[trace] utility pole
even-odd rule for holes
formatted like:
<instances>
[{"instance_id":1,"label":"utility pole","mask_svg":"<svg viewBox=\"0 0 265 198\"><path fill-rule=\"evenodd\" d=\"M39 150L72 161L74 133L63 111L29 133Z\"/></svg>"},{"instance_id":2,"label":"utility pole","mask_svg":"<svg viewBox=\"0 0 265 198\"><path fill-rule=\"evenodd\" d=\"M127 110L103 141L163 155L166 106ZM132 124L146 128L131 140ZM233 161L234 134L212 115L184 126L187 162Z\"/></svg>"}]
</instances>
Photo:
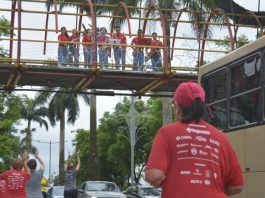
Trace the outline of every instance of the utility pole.
<instances>
[{"instance_id":1,"label":"utility pole","mask_svg":"<svg viewBox=\"0 0 265 198\"><path fill-rule=\"evenodd\" d=\"M121 115L125 120L127 123L128 127L124 127L124 126L119 127L119 130L126 133L127 134L122 136L130 143L130 149L131 157L130 155L131 161L131 186L135 186L135 177L134 173L135 169L135 159L134 161L135 153L135 146L137 142L143 135L143 133L140 135L138 134L142 131L143 132L147 131L145 127L138 127L138 120L136 116L135 103L135 98L133 95L131 98L130 112L126 115Z\"/></svg>"},{"instance_id":2,"label":"utility pole","mask_svg":"<svg viewBox=\"0 0 265 198\"><path fill-rule=\"evenodd\" d=\"M51 145L52 143L50 139L49 148L49 179L51 179Z\"/></svg>"},{"instance_id":3,"label":"utility pole","mask_svg":"<svg viewBox=\"0 0 265 198\"><path fill-rule=\"evenodd\" d=\"M136 129L135 124L136 126L135 117L135 107L134 109L135 102L135 98L133 97L131 97L131 104L129 116L131 118L130 121L129 127L130 137L131 154L131 185L134 186L134 177L135 179L134 172L135 169L134 164L134 151L136 140L135 133L136 135Z\"/></svg>"}]
</instances>

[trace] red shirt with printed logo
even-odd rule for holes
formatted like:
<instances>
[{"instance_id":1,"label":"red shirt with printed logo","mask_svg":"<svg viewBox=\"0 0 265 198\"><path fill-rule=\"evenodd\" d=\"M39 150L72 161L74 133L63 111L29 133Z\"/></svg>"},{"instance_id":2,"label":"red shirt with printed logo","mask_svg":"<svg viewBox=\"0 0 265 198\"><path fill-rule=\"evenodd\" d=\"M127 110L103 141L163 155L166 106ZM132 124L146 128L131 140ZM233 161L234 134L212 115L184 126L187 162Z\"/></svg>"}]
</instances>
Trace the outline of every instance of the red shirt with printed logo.
<instances>
[{"instance_id":1,"label":"red shirt with printed logo","mask_svg":"<svg viewBox=\"0 0 265 198\"><path fill-rule=\"evenodd\" d=\"M7 197L6 190L6 181L1 179L0 180L0 198L6 198Z\"/></svg>"},{"instance_id":2,"label":"red shirt with printed logo","mask_svg":"<svg viewBox=\"0 0 265 198\"><path fill-rule=\"evenodd\" d=\"M238 159L226 135L211 125L204 121L200 121L198 124L192 123L187 123L177 122L161 127L154 140L146 169L158 169L164 172L166 178L162 187L162 198L194 198L196 195L196 198L227 198L223 190L227 187L243 185L244 181Z\"/></svg>"},{"instance_id":3,"label":"red shirt with printed logo","mask_svg":"<svg viewBox=\"0 0 265 198\"><path fill-rule=\"evenodd\" d=\"M27 172L19 170L9 170L5 172L1 174L0 173L0 177L1 179L6 181L6 194L8 198L26 198L26 184L27 182L30 178L30 174Z\"/></svg>"},{"instance_id":4,"label":"red shirt with printed logo","mask_svg":"<svg viewBox=\"0 0 265 198\"><path fill-rule=\"evenodd\" d=\"M126 37L124 33L114 33L112 37L114 39L119 39L120 40L120 44L126 44Z\"/></svg>"}]
</instances>

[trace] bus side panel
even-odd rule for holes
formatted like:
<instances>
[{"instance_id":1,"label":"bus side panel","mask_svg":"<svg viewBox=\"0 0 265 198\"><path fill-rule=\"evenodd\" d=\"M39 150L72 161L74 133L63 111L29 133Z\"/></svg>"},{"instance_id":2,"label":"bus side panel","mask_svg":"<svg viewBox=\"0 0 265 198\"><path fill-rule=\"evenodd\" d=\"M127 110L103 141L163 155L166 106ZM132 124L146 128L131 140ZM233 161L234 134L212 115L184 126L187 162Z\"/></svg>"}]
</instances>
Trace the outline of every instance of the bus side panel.
<instances>
[{"instance_id":1,"label":"bus side panel","mask_svg":"<svg viewBox=\"0 0 265 198\"><path fill-rule=\"evenodd\" d=\"M264 198L265 196L265 189L264 185L265 179L265 173L256 172L252 173L254 172L250 173L247 173L245 177L247 181L247 198Z\"/></svg>"},{"instance_id":2,"label":"bus side panel","mask_svg":"<svg viewBox=\"0 0 265 198\"><path fill-rule=\"evenodd\" d=\"M236 153L241 166L242 172L244 172L246 167L245 150L246 150L245 139L245 129L241 130L239 130L235 132L227 133L228 138L229 138L233 148L234 149Z\"/></svg>"},{"instance_id":3,"label":"bus side panel","mask_svg":"<svg viewBox=\"0 0 265 198\"><path fill-rule=\"evenodd\" d=\"M229 138L232 145L237 155L238 159L240 162L241 168L243 173L245 170L246 165L245 162L245 130L239 130L239 131L228 133L227 134L228 138ZM238 195L233 196L233 198L248 198L247 193L247 181L246 174L244 174L244 176L245 184L243 192Z\"/></svg>"},{"instance_id":4,"label":"bus side panel","mask_svg":"<svg viewBox=\"0 0 265 198\"><path fill-rule=\"evenodd\" d=\"M249 172L247 174L247 182L248 190L247 188L248 196L249 198L253 197L258 198L265 197L265 186L264 188L265 180L265 125L246 129L246 167Z\"/></svg>"}]
</instances>

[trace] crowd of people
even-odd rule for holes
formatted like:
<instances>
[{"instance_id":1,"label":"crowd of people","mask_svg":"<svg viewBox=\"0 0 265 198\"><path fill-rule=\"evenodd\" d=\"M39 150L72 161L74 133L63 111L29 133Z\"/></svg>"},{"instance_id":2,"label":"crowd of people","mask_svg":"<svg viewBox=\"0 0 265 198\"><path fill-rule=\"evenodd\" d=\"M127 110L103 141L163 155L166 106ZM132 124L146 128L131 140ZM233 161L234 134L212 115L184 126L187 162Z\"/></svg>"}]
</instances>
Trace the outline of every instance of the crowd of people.
<instances>
[{"instance_id":1,"label":"crowd of people","mask_svg":"<svg viewBox=\"0 0 265 198\"><path fill-rule=\"evenodd\" d=\"M37 148L35 154L35 159L29 159L29 156L27 152L25 152L11 163L11 169L1 173L0 176L0 198L47 198L47 188L49 185L47 180L44 176L45 165L44 161L40 157ZM76 183L76 176L78 171L80 167L80 153L78 150L77 155L77 164L75 168L71 160L71 156L69 155L65 165L64 174L64 198L77 198L78 194ZM39 169L37 169L37 161L39 164Z\"/></svg>"},{"instance_id":2,"label":"crowd of people","mask_svg":"<svg viewBox=\"0 0 265 198\"><path fill-rule=\"evenodd\" d=\"M81 39L79 32L75 29L72 30L71 36L69 36L65 27L61 27L61 33L58 37L59 44L58 51L58 62L59 66L70 64L76 67L79 67L79 62L80 58L79 49L81 42L83 47L84 65L85 69L94 62L97 61L95 57L93 57L93 42L97 41L97 51L99 62L99 68L109 68L109 56L110 58L113 49L113 53L115 62L115 69L119 70L120 69L125 70L126 66L126 51L127 39L125 34L121 32L121 27L116 25L115 32L110 36L108 36L106 27L101 28L96 36L94 31L90 29L86 29L83 34ZM131 43L133 64L132 66L132 70L138 70L143 71L144 67L144 63L151 59L151 69L154 71L162 71L162 56L161 51L162 43L157 37L157 33L155 32L152 33L152 38L148 38L144 37L143 32L140 28L137 32L137 36L132 39Z\"/></svg>"}]
</instances>

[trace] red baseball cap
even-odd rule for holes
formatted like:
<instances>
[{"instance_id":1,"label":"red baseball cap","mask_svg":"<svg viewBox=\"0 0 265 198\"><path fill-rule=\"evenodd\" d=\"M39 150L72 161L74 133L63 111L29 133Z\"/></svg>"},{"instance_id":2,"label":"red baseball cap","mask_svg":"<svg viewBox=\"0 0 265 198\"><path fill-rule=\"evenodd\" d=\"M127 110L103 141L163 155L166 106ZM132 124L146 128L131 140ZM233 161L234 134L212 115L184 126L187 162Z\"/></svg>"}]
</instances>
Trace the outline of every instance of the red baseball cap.
<instances>
[{"instance_id":1,"label":"red baseball cap","mask_svg":"<svg viewBox=\"0 0 265 198\"><path fill-rule=\"evenodd\" d=\"M173 99L176 103L185 107L189 107L191 106L194 99L199 98L204 102L205 100L205 93L202 87L196 83L194 82L186 82L179 84L179 85L176 89Z\"/></svg>"}]
</instances>

